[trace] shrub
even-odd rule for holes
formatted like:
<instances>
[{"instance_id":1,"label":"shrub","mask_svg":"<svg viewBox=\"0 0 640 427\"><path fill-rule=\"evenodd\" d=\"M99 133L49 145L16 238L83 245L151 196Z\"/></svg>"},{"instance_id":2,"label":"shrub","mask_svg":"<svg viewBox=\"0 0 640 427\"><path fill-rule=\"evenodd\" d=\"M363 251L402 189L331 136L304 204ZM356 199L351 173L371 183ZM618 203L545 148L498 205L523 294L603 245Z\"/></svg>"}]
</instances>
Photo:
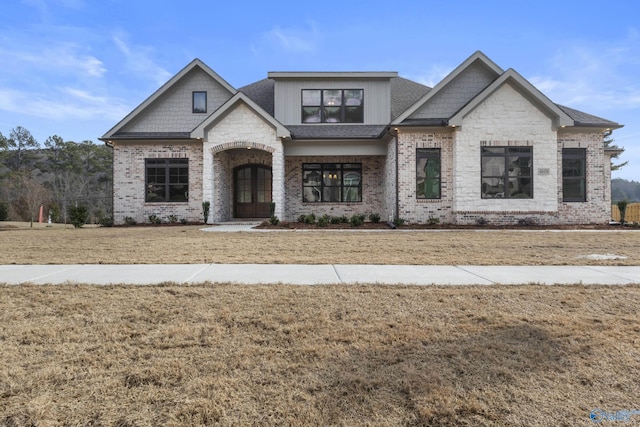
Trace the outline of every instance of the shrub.
<instances>
[{"instance_id":1,"label":"shrub","mask_svg":"<svg viewBox=\"0 0 640 427\"><path fill-rule=\"evenodd\" d=\"M397 227L399 227L403 225L405 221L403 218L399 217L394 217L393 222L393 224Z\"/></svg>"},{"instance_id":2,"label":"shrub","mask_svg":"<svg viewBox=\"0 0 640 427\"><path fill-rule=\"evenodd\" d=\"M364 224L365 215L355 214L351 217L350 222L352 227L356 227L361 226Z\"/></svg>"},{"instance_id":3,"label":"shrub","mask_svg":"<svg viewBox=\"0 0 640 427\"><path fill-rule=\"evenodd\" d=\"M125 225L129 226L133 226L137 225L137 221L131 217L125 217L124 222L125 220Z\"/></svg>"},{"instance_id":4,"label":"shrub","mask_svg":"<svg viewBox=\"0 0 640 427\"><path fill-rule=\"evenodd\" d=\"M440 219L437 217L429 217L428 222L428 224L432 225L436 225L440 223Z\"/></svg>"},{"instance_id":5,"label":"shrub","mask_svg":"<svg viewBox=\"0 0 640 427\"><path fill-rule=\"evenodd\" d=\"M304 217L304 221L302 221L306 224L314 224L316 220L316 218L315 214L311 213Z\"/></svg>"},{"instance_id":6,"label":"shrub","mask_svg":"<svg viewBox=\"0 0 640 427\"><path fill-rule=\"evenodd\" d=\"M369 216L369 220L373 223L377 223L379 222L381 218L379 214L377 213L371 213Z\"/></svg>"},{"instance_id":7,"label":"shrub","mask_svg":"<svg viewBox=\"0 0 640 427\"><path fill-rule=\"evenodd\" d=\"M113 225L113 217L111 216L101 216L99 219L99 224L103 227L112 227Z\"/></svg>"},{"instance_id":8,"label":"shrub","mask_svg":"<svg viewBox=\"0 0 640 427\"><path fill-rule=\"evenodd\" d=\"M270 219L269 221L271 225L278 225L280 222L279 218L275 215L271 215Z\"/></svg>"},{"instance_id":9,"label":"shrub","mask_svg":"<svg viewBox=\"0 0 640 427\"><path fill-rule=\"evenodd\" d=\"M181 218L183 219L180 219L181 224L183 225L187 225L188 222L186 218Z\"/></svg>"},{"instance_id":10,"label":"shrub","mask_svg":"<svg viewBox=\"0 0 640 427\"><path fill-rule=\"evenodd\" d=\"M622 200L617 203L617 206L619 210L620 216L620 223L624 225L625 223L625 219L626 209L628 204L628 200Z\"/></svg>"},{"instance_id":11,"label":"shrub","mask_svg":"<svg viewBox=\"0 0 640 427\"><path fill-rule=\"evenodd\" d=\"M6 202L2 201L0 203L0 221L6 221L8 217L8 205Z\"/></svg>"},{"instance_id":12,"label":"shrub","mask_svg":"<svg viewBox=\"0 0 640 427\"><path fill-rule=\"evenodd\" d=\"M169 215L167 219L168 219L169 223L174 224L176 224L178 221L178 219L176 215Z\"/></svg>"},{"instance_id":13,"label":"shrub","mask_svg":"<svg viewBox=\"0 0 640 427\"><path fill-rule=\"evenodd\" d=\"M338 224L342 222L342 218L340 217L335 216L331 216L330 219L330 223L333 224Z\"/></svg>"},{"instance_id":14,"label":"shrub","mask_svg":"<svg viewBox=\"0 0 640 427\"><path fill-rule=\"evenodd\" d=\"M326 214L320 217L319 217L317 222L319 227L327 227L330 222L330 217Z\"/></svg>"},{"instance_id":15,"label":"shrub","mask_svg":"<svg viewBox=\"0 0 640 427\"><path fill-rule=\"evenodd\" d=\"M82 227L85 223L88 216L88 210L85 206L81 205L73 206L69 209L69 215L71 224L76 228Z\"/></svg>"},{"instance_id":16,"label":"shrub","mask_svg":"<svg viewBox=\"0 0 640 427\"><path fill-rule=\"evenodd\" d=\"M343 215L339 217L340 223L349 223L349 218L345 215Z\"/></svg>"},{"instance_id":17,"label":"shrub","mask_svg":"<svg viewBox=\"0 0 640 427\"><path fill-rule=\"evenodd\" d=\"M536 222L535 218L530 217L526 217L518 220L518 225L525 226L531 226L536 225Z\"/></svg>"},{"instance_id":18,"label":"shrub","mask_svg":"<svg viewBox=\"0 0 640 427\"><path fill-rule=\"evenodd\" d=\"M203 212L204 224L207 224L210 210L210 202L208 201L203 201L202 204Z\"/></svg>"},{"instance_id":19,"label":"shrub","mask_svg":"<svg viewBox=\"0 0 640 427\"><path fill-rule=\"evenodd\" d=\"M161 224L162 221L161 218L154 214L150 215L149 215L148 219L151 224L157 224L155 225Z\"/></svg>"},{"instance_id":20,"label":"shrub","mask_svg":"<svg viewBox=\"0 0 640 427\"><path fill-rule=\"evenodd\" d=\"M488 224L488 221L483 217L479 217L481 218L477 218L475 222L477 226L484 226Z\"/></svg>"}]
</instances>

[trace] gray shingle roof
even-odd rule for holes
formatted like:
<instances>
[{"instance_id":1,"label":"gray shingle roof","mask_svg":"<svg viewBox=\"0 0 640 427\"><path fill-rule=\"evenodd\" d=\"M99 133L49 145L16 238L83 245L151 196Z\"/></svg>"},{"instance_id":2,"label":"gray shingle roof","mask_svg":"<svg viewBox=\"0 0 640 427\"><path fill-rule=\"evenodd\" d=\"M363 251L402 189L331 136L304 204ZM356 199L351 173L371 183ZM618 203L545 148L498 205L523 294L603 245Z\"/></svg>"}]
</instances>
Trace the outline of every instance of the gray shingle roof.
<instances>
[{"instance_id":1,"label":"gray shingle roof","mask_svg":"<svg viewBox=\"0 0 640 427\"><path fill-rule=\"evenodd\" d=\"M375 125L291 125L286 127L291 131L293 139L379 138L385 130L387 124ZM391 90L391 113L390 122L399 116L417 101L431 90L431 88L411 80L399 77L390 78ZM266 78L238 89L251 99L269 114L274 116L274 80ZM555 104L574 120L576 126L604 126L614 128L622 127L617 123L564 106ZM446 126L447 118L439 119L410 119L403 121L402 125L427 126ZM184 136L172 135L165 135L162 137L173 138L179 138ZM133 138L134 136L116 135L120 138ZM152 138L150 135L142 136Z\"/></svg>"},{"instance_id":2,"label":"gray shingle roof","mask_svg":"<svg viewBox=\"0 0 640 427\"><path fill-rule=\"evenodd\" d=\"M399 77L390 79L391 85L391 120L395 119L423 96L431 90L429 87L407 79Z\"/></svg>"},{"instance_id":3,"label":"gray shingle roof","mask_svg":"<svg viewBox=\"0 0 640 427\"><path fill-rule=\"evenodd\" d=\"M555 104L560 108L575 121L575 126L603 126L615 128L622 126L617 123L613 122L603 118L588 114L578 110L568 107L561 105Z\"/></svg>"},{"instance_id":4,"label":"gray shingle roof","mask_svg":"<svg viewBox=\"0 0 640 427\"><path fill-rule=\"evenodd\" d=\"M274 80L267 78L248 85L243 87L238 90L246 95L268 113L272 116L274 115Z\"/></svg>"},{"instance_id":5,"label":"gray shingle roof","mask_svg":"<svg viewBox=\"0 0 640 427\"><path fill-rule=\"evenodd\" d=\"M380 137L386 129L387 124L377 125L331 125L326 124L322 125L303 125L287 126L292 135L292 139L334 139L338 138L343 139L375 139Z\"/></svg>"}]
</instances>

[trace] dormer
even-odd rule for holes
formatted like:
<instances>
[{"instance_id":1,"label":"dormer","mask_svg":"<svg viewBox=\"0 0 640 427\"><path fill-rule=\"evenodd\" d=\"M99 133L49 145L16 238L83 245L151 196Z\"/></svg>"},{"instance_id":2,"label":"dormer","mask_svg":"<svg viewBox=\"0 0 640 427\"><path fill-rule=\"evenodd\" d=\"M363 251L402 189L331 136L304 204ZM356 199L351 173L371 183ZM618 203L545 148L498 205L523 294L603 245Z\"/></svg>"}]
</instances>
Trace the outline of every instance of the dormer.
<instances>
[{"instance_id":1,"label":"dormer","mask_svg":"<svg viewBox=\"0 0 640 427\"><path fill-rule=\"evenodd\" d=\"M388 123L391 112L390 80L398 76L397 72L269 72L268 77L274 81L274 114L276 119L287 126L308 125L367 125Z\"/></svg>"}]
</instances>

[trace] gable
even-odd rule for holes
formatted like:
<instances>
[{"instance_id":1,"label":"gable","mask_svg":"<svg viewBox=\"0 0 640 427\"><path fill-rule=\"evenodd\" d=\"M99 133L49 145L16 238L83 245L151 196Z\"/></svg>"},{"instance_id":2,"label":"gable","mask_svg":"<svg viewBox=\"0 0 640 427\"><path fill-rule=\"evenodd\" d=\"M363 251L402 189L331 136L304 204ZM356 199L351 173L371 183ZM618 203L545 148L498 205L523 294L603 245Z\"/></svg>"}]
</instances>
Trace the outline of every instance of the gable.
<instances>
[{"instance_id":1,"label":"gable","mask_svg":"<svg viewBox=\"0 0 640 427\"><path fill-rule=\"evenodd\" d=\"M197 57L113 127L100 139L105 140L122 138L135 139L152 137L172 137L188 135L191 130L209 114L221 105L237 91L216 73L201 61ZM194 91L207 91L207 113L192 113L192 97Z\"/></svg>"},{"instance_id":2,"label":"gable","mask_svg":"<svg viewBox=\"0 0 640 427\"><path fill-rule=\"evenodd\" d=\"M452 117L449 119L449 125L456 126L462 125L465 117L475 110L480 105L493 98L493 95L505 86L509 87L515 91L520 95L519 99L523 99L529 104L548 117L551 121L551 126L554 130L559 127L575 125L573 119L525 79L512 69L509 69L469 102ZM514 97L512 106L509 101L505 100L506 104L502 107L513 112L511 115L507 114L502 118L506 119L519 114L519 110L521 103L516 102Z\"/></svg>"},{"instance_id":3,"label":"gable","mask_svg":"<svg viewBox=\"0 0 640 427\"><path fill-rule=\"evenodd\" d=\"M488 68L485 64L480 61L476 61L463 70L443 87L424 104L408 117L410 119L425 119L438 118L447 119L453 115L485 88L491 84L498 76L494 71Z\"/></svg>"},{"instance_id":4,"label":"gable","mask_svg":"<svg viewBox=\"0 0 640 427\"><path fill-rule=\"evenodd\" d=\"M252 132L257 128L261 128L266 126L275 131L278 137L291 137L290 132L279 122L265 111L257 104L245 94L238 91L235 95L198 125L190 134L191 138L205 139L209 132L215 128L219 131L222 122L232 120L228 116L237 117L242 110L244 119L236 118L235 125Z\"/></svg>"},{"instance_id":5,"label":"gable","mask_svg":"<svg viewBox=\"0 0 640 427\"><path fill-rule=\"evenodd\" d=\"M502 140L541 139L545 139L544 135L548 136L552 126L552 119L511 84L505 83L498 88L485 98L470 112L462 120L461 124L463 132L466 128L483 129L495 139Z\"/></svg>"},{"instance_id":6,"label":"gable","mask_svg":"<svg viewBox=\"0 0 640 427\"><path fill-rule=\"evenodd\" d=\"M207 126L207 128L202 130L207 141L217 143L235 141L249 141L267 144L272 144L276 138L276 128L247 104L244 102L236 102L215 120L215 126ZM261 134L262 140L255 136Z\"/></svg>"},{"instance_id":7,"label":"gable","mask_svg":"<svg viewBox=\"0 0 640 427\"><path fill-rule=\"evenodd\" d=\"M503 70L480 51L476 51L433 88L393 120L392 124L399 124L405 121L434 121L434 119L446 119L476 95L492 81L502 74Z\"/></svg>"},{"instance_id":8,"label":"gable","mask_svg":"<svg viewBox=\"0 0 640 427\"><path fill-rule=\"evenodd\" d=\"M187 132L192 130L212 112L219 108L222 104L230 98L232 94L218 82L197 66L149 105L131 121L121 128L121 132ZM207 113L193 114L192 109L192 95L193 91L207 91Z\"/></svg>"}]
</instances>

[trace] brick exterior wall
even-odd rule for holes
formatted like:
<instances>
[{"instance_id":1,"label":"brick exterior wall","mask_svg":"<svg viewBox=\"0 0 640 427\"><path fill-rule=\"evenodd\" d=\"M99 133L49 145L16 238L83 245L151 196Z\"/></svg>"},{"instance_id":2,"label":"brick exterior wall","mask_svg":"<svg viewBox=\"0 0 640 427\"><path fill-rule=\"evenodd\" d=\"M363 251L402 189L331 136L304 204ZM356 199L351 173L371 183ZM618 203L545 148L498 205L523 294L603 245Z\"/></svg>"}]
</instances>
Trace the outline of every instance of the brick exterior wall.
<instances>
[{"instance_id":1,"label":"brick exterior wall","mask_svg":"<svg viewBox=\"0 0 640 427\"><path fill-rule=\"evenodd\" d=\"M272 166L272 198L276 205L275 215L283 219L285 210L284 191L284 156L282 142L277 138L275 129L244 104L240 103L207 132L207 138L203 145L205 166L202 179L204 199L211 201L210 222L227 221L233 219L233 168L245 164L259 164Z\"/></svg>"},{"instance_id":2,"label":"brick exterior wall","mask_svg":"<svg viewBox=\"0 0 640 427\"><path fill-rule=\"evenodd\" d=\"M610 157L603 152L604 140L603 132L576 132L572 130L558 132L558 186L559 218L562 223L576 224L607 223L611 218L611 176ZM586 148L586 189L587 193L586 202L562 202L562 148Z\"/></svg>"},{"instance_id":3,"label":"brick exterior wall","mask_svg":"<svg viewBox=\"0 0 640 427\"><path fill-rule=\"evenodd\" d=\"M398 195L396 191L397 186L396 169L397 137L389 142L387 146L387 154L384 160L383 179L383 205L380 219L390 221L396 216L396 204Z\"/></svg>"},{"instance_id":4,"label":"brick exterior wall","mask_svg":"<svg viewBox=\"0 0 640 427\"><path fill-rule=\"evenodd\" d=\"M519 219L530 218L540 224L561 224L604 223L610 219L610 160L603 150L603 135L600 129L571 128L554 130L551 119L511 85L504 84L465 117L460 127L418 128L401 127L396 138L387 143L387 156L334 156L284 157L283 146L272 125L241 101L206 131L205 141L115 141L114 146L114 222L121 225L128 216L139 223L146 223L151 214L166 220L169 214L188 221L202 221L202 200L211 201L209 222L233 220L233 169L244 164L270 165L272 172L272 196L276 206L275 214L282 220L295 221L299 216L311 213L334 216L377 213L385 220L393 218L397 206L399 216L410 223L425 223L435 217L442 223L474 224L481 217L493 224L515 224ZM191 113L191 93L195 90L207 90L209 113L227 100L230 94L201 70L195 70L121 130L126 131L190 131L207 116ZM482 146L531 146L533 151L533 199L481 199L481 150ZM302 203L302 163L362 163L362 203ZM145 160L149 158L189 158L189 201L182 203L145 203ZM569 202L562 201L562 148L587 148L587 202ZM437 148L441 150L441 199L416 199L416 152L417 148ZM453 91L457 86L474 88L484 85L488 78L483 69L471 69L446 91ZM443 99L415 113L427 117L455 108ZM470 95L466 92L449 102L460 103Z\"/></svg>"},{"instance_id":5,"label":"brick exterior wall","mask_svg":"<svg viewBox=\"0 0 640 427\"><path fill-rule=\"evenodd\" d=\"M385 156L352 156L328 157L314 156L312 157L289 157L285 159L286 214L283 218L288 221L295 221L301 215L306 215L312 213L318 216L326 214L332 216L340 216L345 215L349 217L355 214L362 214L379 213L384 220L385 206L384 199L385 187L384 180ZM303 163L362 163L362 202L348 203L304 203L302 193L302 167Z\"/></svg>"},{"instance_id":6,"label":"brick exterior wall","mask_svg":"<svg viewBox=\"0 0 640 427\"><path fill-rule=\"evenodd\" d=\"M149 215L156 215L166 222L168 215L174 215L180 220L184 219L188 221L202 221L202 143L187 141L182 142L150 142L134 143L119 142L115 143L113 151L114 171L114 224L125 224L125 218L129 217L140 223L149 223ZM182 203L145 203L145 160L149 158L189 158L189 201Z\"/></svg>"},{"instance_id":7,"label":"brick exterior wall","mask_svg":"<svg viewBox=\"0 0 640 427\"><path fill-rule=\"evenodd\" d=\"M464 118L463 125L454 131L443 128L437 131L401 128L398 137L400 166L398 188L400 217L411 223L425 223L431 218L437 218L444 223L474 224L481 218L493 224L515 224L525 218L540 224L569 224L606 223L610 218L610 161L603 151L603 135L600 131L574 129L553 131L551 119L507 83ZM531 146L533 151L533 199L481 199L481 146ZM562 148L587 148L587 203L567 203L562 201ZM441 162L442 198L438 200L416 200L416 148L441 148Z\"/></svg>"},{"instance_id":8,"label":"brick exterior wall","mask_svg":"<svg viewBox=\"0 0 640 427\"><path fill-rule=\"evenodd\" d=\"M233 210L234 197L233 192L233 172L236 167L244 165L252 164L272 166L272 155L267 152L254 149L249 150L244 148L226 150L215 154L213 158L213 169L217 171L214 178L214 187L217 188L215 202L212 207L211 217L213 222L228 221L234 219Z\"/></svg>"},{"instance_id":9,"label":"brick exterior wall","mask_svg":"<svg viewBox=\"0 0 640 427\"><path fill-rule=\"evenodd\" d=\"M454 135L451 130L429 131L415 129L411 130L401 129L399 133L399 180L398 184L399 216L411 223L427 223L430 218L436 218L442 223L453 223L452 213L453 197L454 193L451 185L453 181L453 139ZM437 148L441 150L441 199L416 199L416 152L417 148Z\"/></svg>"}]
</instances>

